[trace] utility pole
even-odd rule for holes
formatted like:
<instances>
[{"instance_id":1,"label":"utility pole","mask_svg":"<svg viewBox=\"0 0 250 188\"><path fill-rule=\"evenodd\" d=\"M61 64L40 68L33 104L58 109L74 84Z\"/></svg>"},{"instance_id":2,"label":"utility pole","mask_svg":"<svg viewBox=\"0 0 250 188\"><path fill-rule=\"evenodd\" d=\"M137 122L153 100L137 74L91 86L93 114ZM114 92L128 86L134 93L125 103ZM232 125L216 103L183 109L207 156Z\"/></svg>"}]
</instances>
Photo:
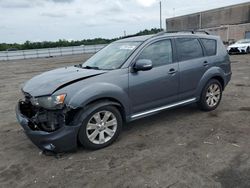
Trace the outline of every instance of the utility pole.
<instances>
[{"instance_id":1,"label":"utility pole","mask_svg":"<svg viewBox=\"0 0 250 188\"><path fill-rule=\"evenodd\" d=\"M162 29L162 8L161 1L159 2L160 4L160 29Z\"/></svg>"}]
</instances>

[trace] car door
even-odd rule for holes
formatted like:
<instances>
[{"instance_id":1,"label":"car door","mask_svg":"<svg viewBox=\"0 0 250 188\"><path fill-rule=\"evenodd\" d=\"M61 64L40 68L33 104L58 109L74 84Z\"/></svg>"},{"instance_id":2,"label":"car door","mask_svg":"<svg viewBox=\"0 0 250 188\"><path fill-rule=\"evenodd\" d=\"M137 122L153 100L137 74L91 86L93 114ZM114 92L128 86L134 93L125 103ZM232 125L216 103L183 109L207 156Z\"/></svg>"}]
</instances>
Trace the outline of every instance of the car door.
<instances>
[{"instance_id":1,"label":"car door","mask_svg":"<svg viewBox=\"0 0 250 188\"><path fill-rule=\"evenodd\" d=\"M179 63L180 79L180 100L184 100L194 98L196 89L203 75L209 67L208 59L207 58L204 54L202 46L200 42L197 38L187 38L184 37L180 38L176 38L175 41L177 51L177 55Z\"/></svg>"},{"instance_id":2,"label":"car door","mask_svg":"<svg viewBox=\"0 0 250 188\"><path fill-rule=\"evenodd\" d=\"M173 62L173 53L172 42L169 38L151 43L144 48L141 52L136 58L135 62L140 59L147 59L152 61L153 68L151 70L143 71L131 71L129 74L129 94L131 101L131 109L132 113L142 112L165 105L176 102L178 98L179 78L178 63ZM130 69L133 70L133 68Z\"/></svg>"}]
</instances>

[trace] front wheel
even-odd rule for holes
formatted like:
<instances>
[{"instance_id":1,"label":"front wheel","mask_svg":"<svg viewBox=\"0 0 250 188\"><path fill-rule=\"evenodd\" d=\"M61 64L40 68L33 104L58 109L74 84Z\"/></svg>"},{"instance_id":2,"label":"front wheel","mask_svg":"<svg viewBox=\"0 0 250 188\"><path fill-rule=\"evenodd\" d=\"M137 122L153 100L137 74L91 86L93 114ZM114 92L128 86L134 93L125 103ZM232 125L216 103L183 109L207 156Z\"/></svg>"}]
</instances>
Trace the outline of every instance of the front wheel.
<instances>
[{"instance_id":1,"label":"front wheel","mask_svg":"<svg viewBox=\"0 0 250 188\"><path fill-rule=\"evenodd\" d=\"M202 92L200 99L198 103L199 108L202 110L207 111L211 111L215 109L216 109L220 102L222 97L222 88L221 84L218 80L214 79L211 79L206 85L203 89Z\"/></svg>"},{"instance_id":2,"label":"front wheel","mask_svg":"<svg viewBox=\"0 0 250 188\"><path fill-rule=\"evenodd\" d=\"M113 106L104 106L92 111L83 122L78 135L78 138L80 142L85 148L90 149L99 149L107 146L114 142L117 137L119 136L122 126L122 120L121 115L117 108Z\"/></svg>"}]
</instances>

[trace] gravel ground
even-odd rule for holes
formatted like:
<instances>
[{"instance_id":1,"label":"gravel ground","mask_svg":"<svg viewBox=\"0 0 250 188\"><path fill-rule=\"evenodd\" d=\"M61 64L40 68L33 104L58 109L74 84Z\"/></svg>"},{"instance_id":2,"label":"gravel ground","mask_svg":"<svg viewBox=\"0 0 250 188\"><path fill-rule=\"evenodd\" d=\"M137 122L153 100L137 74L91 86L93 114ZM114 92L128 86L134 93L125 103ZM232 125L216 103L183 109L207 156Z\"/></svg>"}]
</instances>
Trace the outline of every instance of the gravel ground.
<instances>
[{"instance_id":1,"label":"gravel ground","mask_svg":"<svg viewBox=\"0 0 250 188\"><path fill-rule=\"evenodd\" d=\"M192 188L209 187L223 187L227 188L250 187L250 59L250 55L231 55L233 75L232 80L225 91L219 108L212 112L201 112L193 105L179 109L169 110L147 118L135 121L126 125L119 139L112 146L96 151L88 151L80 147L77 152L64 154L56 157L43 155L26 137L15 118L14 108L17 101L21 96L19 89L21 83L39 73L59 67L76 64L87 59L91 55L71 56L54 58L1 62L0 79L0 187L124 187L174 187L179 188L188 187Z\"/></svg>"}]
</instances>

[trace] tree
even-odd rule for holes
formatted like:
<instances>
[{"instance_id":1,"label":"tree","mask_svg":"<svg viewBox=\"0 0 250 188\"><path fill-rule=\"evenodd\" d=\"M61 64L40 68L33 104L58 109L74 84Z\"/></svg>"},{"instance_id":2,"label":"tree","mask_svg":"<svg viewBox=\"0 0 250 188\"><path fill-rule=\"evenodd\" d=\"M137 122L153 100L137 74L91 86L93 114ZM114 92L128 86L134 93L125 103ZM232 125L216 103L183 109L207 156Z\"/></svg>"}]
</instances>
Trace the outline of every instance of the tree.
<instances>
[{"instance_id":1,"label":"tree","mask_svg":"<svg viewBox=\"0 0 250 188\"><path fill-rule=\"evenodd\" d=\"M21 44L14 43L12 44L0 43L0 51L2 51L10 49L18 49L20 50L33 49L49 48L60 47L77 46L82 45L92 45L103 44L107 44L119 39L131 37L136 36L146 35L158 33L158 32L162 31L162 29L154 28L150 29L152 30L148 30L146 29L137 33L136 34L123 37L116 38L110 39L99 38L91 39L86 39L73 41L69 41L64 39L59 39L58 41L54 42L49 41L37 42L26 41L25 43Z\"/></svg>"}]
</instances>

